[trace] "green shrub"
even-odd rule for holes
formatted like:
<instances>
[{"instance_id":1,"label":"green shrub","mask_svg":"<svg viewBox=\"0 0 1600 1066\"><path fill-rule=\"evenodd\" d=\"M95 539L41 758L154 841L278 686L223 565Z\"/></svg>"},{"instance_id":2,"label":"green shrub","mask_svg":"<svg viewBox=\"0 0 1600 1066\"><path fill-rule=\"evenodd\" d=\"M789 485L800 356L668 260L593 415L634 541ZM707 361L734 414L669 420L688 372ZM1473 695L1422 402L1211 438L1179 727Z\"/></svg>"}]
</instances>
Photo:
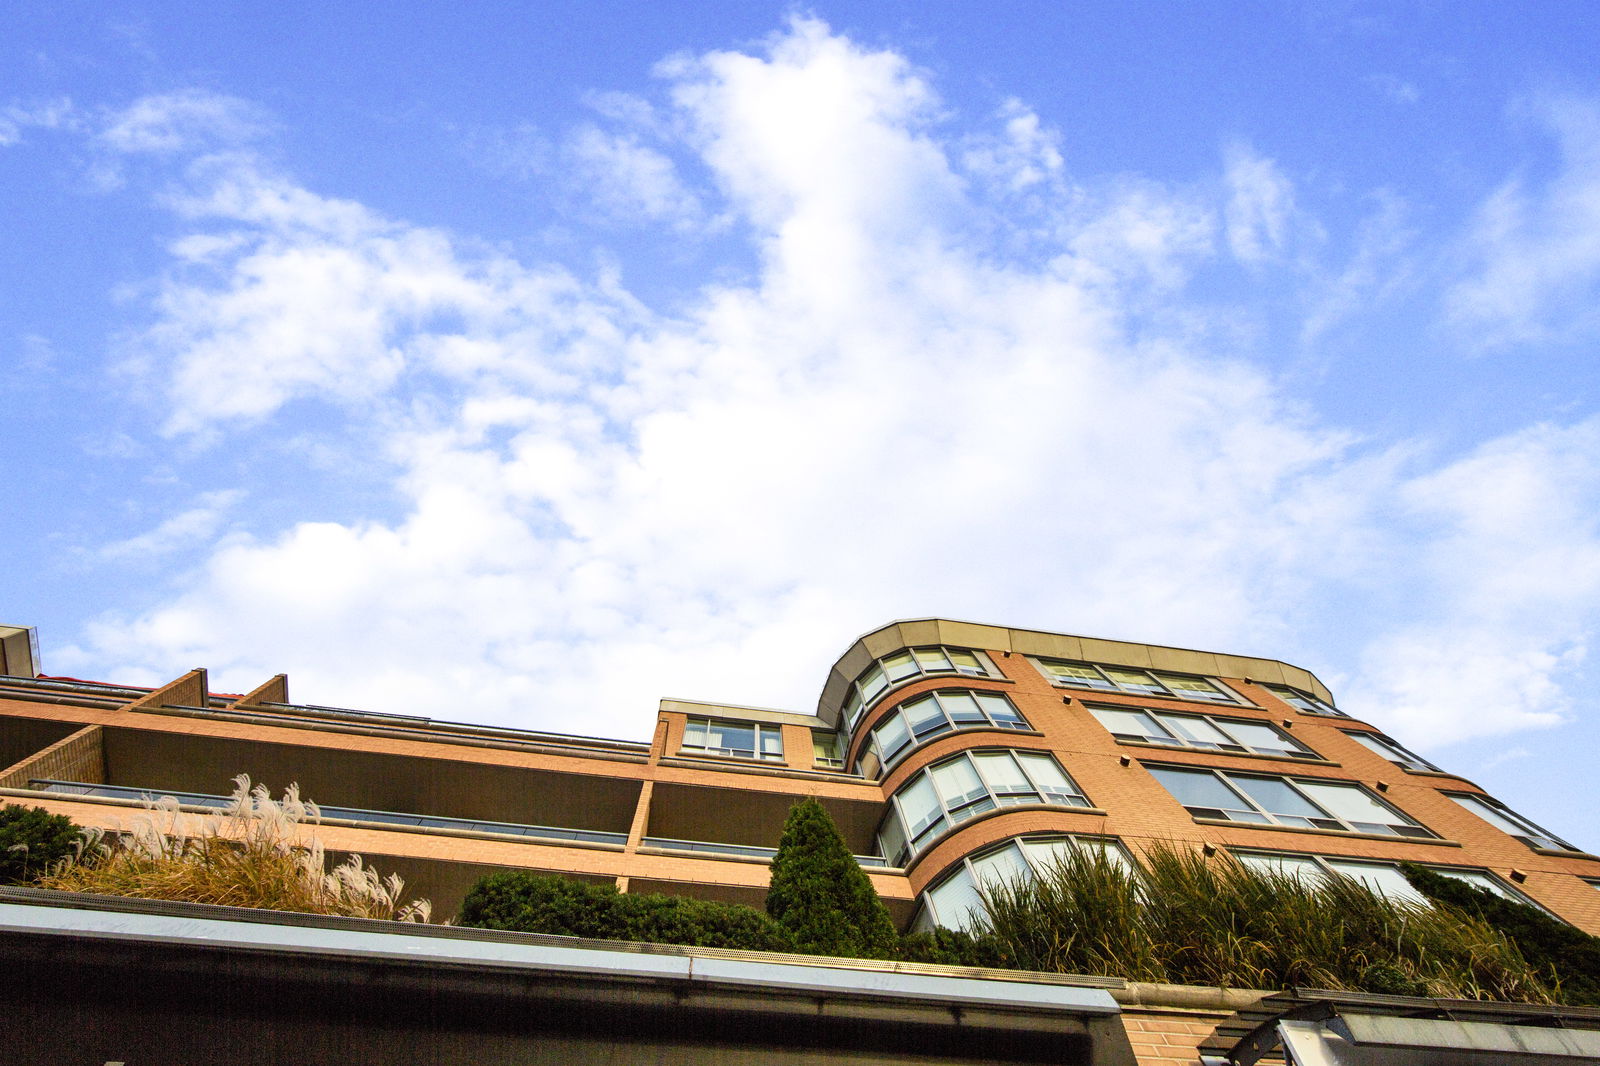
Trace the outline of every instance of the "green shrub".
<instances>
[{"instance_id":1,"label":"green shrub","mask_svg":"<svg viewBox=\"0 0 1600 1066\"><path fill-rule=\"evenodd\" d=\"M1562 922L1529 905L1511 900L1480 887L1410 864L1403 864L1401 868L1414 887L1436 902L1485 921L1513 941L1530 964L1547 975L1558 988L1559 999L1568 1004L1600 1006L1600 939Z\"/></svg>"},{"instance_id":2,"label":"green shrub","mask_svg":"<svg viewBox=\"0 0 1600 1066\"><path fill-rule=\"evenodd\" d=\"M993 968L1014 968L1014 963L996 938L988 935L976 936L966 932L937 927L930 932L909 934L901 937L894 956L903 961L925 963Z\"/></svg>"},{"instance_id":3,"label":"green shrub","mask_svg":"<svg viewBox=\"0 0 1600 1066\"><path fill-rule=\"evenodd\" d=\"M475 884L465 898L459 921L462 926L604 939L771 951L793 950L789 939L773 921L756 909L737 905L669 895L620 893L612 884L591 884L563 877L523 872L492 873Z\"/></svg>"},{"instance_id":4,"label":"green shrub","mask_svg":"<svg viewBox=\"0 0 1600 1066\"><path fill-rule=\"evenodd\" d=\"M0 806L0 884L16 884L31 881L49 872L51 868L73 854L82 836L82 830L66 816L51 814L42 808L17 805Z\"/></svg>"},{"instance_id":5,"label":"green shrub","mask_svg":"<svg viewBox=\"0 0 1600 1066\"><path fill-rule=\"evenodd\" d=\"M899 939L892 920L872 884L848 848L831 817L816 799L807 799L791 808L772 865L766 912L788 933L797 951L808 954L866 958L893 958Z\"/></svg>"}]
</instances>

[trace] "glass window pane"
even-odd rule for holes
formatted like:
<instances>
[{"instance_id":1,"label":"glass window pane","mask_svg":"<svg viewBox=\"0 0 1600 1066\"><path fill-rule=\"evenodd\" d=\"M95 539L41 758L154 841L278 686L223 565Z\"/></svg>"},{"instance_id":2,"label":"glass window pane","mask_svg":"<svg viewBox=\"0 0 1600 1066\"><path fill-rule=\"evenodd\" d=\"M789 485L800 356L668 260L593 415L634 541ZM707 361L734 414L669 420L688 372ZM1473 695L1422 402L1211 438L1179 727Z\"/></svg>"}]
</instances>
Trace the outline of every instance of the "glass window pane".
<instances>
[{"instance_id":1,"label":"glass window pane","mask_svg":"<svg viewBox=\"0 0 1600 1066\"><path fill-rule=\"evenodd\" d=\"M908 838L915 840L935 824L943 821L943 811L932 783L924 773L917 777L895 797L900 807Z\"/></svg>"},{"instance_id":2,"label":"glass window pane","mask_svg":"<svg viewBox=\"0 0 1600 1066\"><path fill-rule=\"evenodd\" d=\"M1570 845L1550 835L1533 823L1509 810L1490 803L1475 795L1448 793L1451 799L1503 831L1520 839L1534 847L1553 849L1571 849Z\"/></svg>"},{"instance_id":3,"label":"glass window pane","mask_svg":"<svg viewBox=\"0 0 1600 1066\"><path fill-rule=\"evenodd\" d=\"M1220 688L1203 678L1157 673L1156 678L1176 694L1185 698L1202 699L1213 701L1231 701Z\"/></svg>"},{"instance_id":4,"label":"glass window pane","mask_svg":"<svg viewBox=\"0 0 1600 1066\"><path fill-rule=\"evenodd\" d=\"M963 724L982 723L987 721L973 694L965 692L942 692L937 694L937 699L945 711L954 722Z\"/></svg>"},{"instance_id":5,"label":"glass window pane","mask_svg":"<svg viewBox=\"0 0 1600 1066\"><path fill-rule=\"evenodd\" d=\"M1301 789L1332 815L1352 824L1402 825L1411 824L1409 820L1375 799L1358 786L1351 785L1305 782L1299 782Z\"/></svg>"},{"instance_id":6,"label":"glass window pane","mask_svg":"<svg viewBox=\"0 0 1600 1066\"><path fill-rule=\"evenodd\" d=\"M955 929L969 929L984 912L982 900L975 881L964 865L959 867L949 876L927 893L934 912L935 920L939 925Z\"/></svg>"},{"instance_id":7,"label":"glass window pane","mask_svg":"<svg viewBox=\"0 0 1600 1066\"><path fill-rule=\"evenodd\" d=\"M1185 807L1198 807L1225 810L1246 809L1245 802L1211 773L1202 771L1191 771L1157 767L1148 771Z\"/></svg>"},{"instance_id":8,"label":"glass window pane","mask_svg":"<svg viewBox=\"0 0 1600 1066\"><path fill-rule=\"evenodd\" d=\"M1107 666L1102 668L1106 675L1122 690L1154 694L1165 694L1165 689L1147 672L1135 669Z\"/></svg>"},{"instance_id":9,"label":"glass window pane","mask_svg":"<svg viewBox=\"0 0 1600 1066\"><path fill-rule=\"evenodd\" d=\"M1115 735L1128 736L1163 743L1172 743L1176 738L1149 715L1143 712L1107 708L1091 707L1090 714Z\"/></svg>"},{"instance_id":10,"label":"glass window pane","mask_svg":"<svg viewBox=\"0 0 1600 1066\"><path fill-rule=\"evenodd\" d=\"M1005 752L980 752L973 756L984 778L995 793L1034 793L1033 785L1009 754Z\"/></svg>"},{"instance_id":11,"label":"glass window pane","mask_svg":"<svg viewBox=\"0 0 1600 1066\"><path fill-rule=\"evenodd\" d=\"M976 693L975 698L986 714L989 720L997 724L1020 726L1026 729L1026 722L1006 697L991 693Z\"/></svg>"},{"instance_id":12,"label":"glass window pane","mask_svg":"<svg viewBox=\"0 0 1600 1066\"><path fill-rule=\"evenodd\" d=\"M952 809L963 806L988 794L983 782L965 757L961 757L934 766L931 770L931 776L946 807Z\"/></svg>"},{"instance_id":13,"label":"glass window pane","mask_svg":"<svg viewBox=\"0 0 1600 1066\"><path fill-rule=\"evenodd\" d=\"M1069 803L1073 805L1088 805L1082 796L1075 784L1050 755L1033 753L1017 753L1017 758L1049 803Z\"/></svg>"},{"instance_id":14,"label":"glass window pane","mask_svg":"<svg viewBox=\"0 0 1600 1066\"><path fill-rule=\"evenodd\" d=\"M979 883L985 885L1006 885L1031 879L1032 871L1013 844L1008 845L970 860L971 867Z\"/></svg>"},{"instance_id":15,"label":"glass window pane","mask_svg":"<svg viewBox=\"0 0 1600 1066\"><path fill-rule=\"evenodd\" d=\"M749 723L713 722L710 727L710 740L709 747L734 752L755 754L755 727Z\"/></svg>"},{"instance_id":16,"label":"glass window pane","mask_svg":"<svg viewBox=\"0 0 1600 1066\"><path fill-rule=\"evenodd\" d=\"M1024 854L1036 872L1042 873L1051 869L1064 860L1066 856L1074 850L1074 843L1070 838L1060 837L1050 838L1025 838L1019 842Z\"/></svg>"},{"instance_id":17,"label":"glass window pane","mask_svg":"<svg viewBox=\"0 0 1600 1066\"><path fill-rule=\"evenodd\" d=\"M1331 870L1362 881L1375 892L1393 899L1416 903L1427 903L1427 898L1413 887L1396 866L1385 864L1373 864L1354 862L1338 859L1326 859L1326 863Z\"/></svg>"},{"instance_id":18,"label":"glass window pane","mask_svg":"<svg viewBox=\"0 0 1600 1066\"><path fill-rule=\"evenodd\" d=\"M1229 775L1230 782L1247 794L1262 810L1275 815L1310 818L1324 817L1324 813L1281 779Z\"/></svg>"},{"instance_id":19,"label":"glass window pane","mask_svg":"<svg viewBox=\"0 0 1600 1066\"><path fill-rule=\"evenodd\" d=\"M1205 719L1193 716L1158 714L1157 719L1171 731L1201 747L1216 747L1237 746L1236 742Z\"/></svg>"},{"instance_id":20,"label":"glass window pane","mask_svg":"<svg viewBox=\"0 0 1600 1066\"><path fill-rule=\"evenodd\" d=\"M906 848L906 836L898 812L891 804L890 812L879 828L879 843L882 856L890 865L899 865L904 861Z\"/></svg>"},{"instance_id":21,"label":"glass window pane","mask_svg":"<svg viewBox=\"0 0 1600 1066\"><path fill-rule=\"evenodd\" d=\"M920 672L914 659L910 652L898 652L881 660L884 671L891 681L898 681L915 675Z\"/></svg>"},{"instance_id":22,"label":"glass window pane","mask_svg":"<svg viewBox=\"0 0 1600 1066\"><path fill-rule=\"evenodd\" d=\"M1083 664L1050 661L1043 664L1056 679L1072 685L1110 690L1116 687L1101 674L1094 667Z\"/></svg>"},{"instance_id":23,"label":"glass window pane","mask_svg":"<svg viewBox=\"0 0 1600 1066\"><path fill-rule=\"evenodd\" d=\"M926 672L943 671L951 669L950 663L943 650L939 647L914 649L913 654L918 665Z\"/></svg>"},{"instance_id":24,"label":"glass window pane","mask_svg":"<svg viewBox=\"0 0 1600 1066\"><path fill-rule=\"evenodd\" d=\"M703 748L707 745L708 729L708 722L704 719L688 719L684 742L685 747L696 747Z\"/></svg>"},{"instance_id":25,"label":"glass window pane","mask_svg":"<svg viewBox=\"0 0 1600 1066\"><path fill-rule=\"evenodd\" d=\"M1256 853L1236 853L1237 859L1246 866L1267 873L1292 876L1303 879L1314 880L1321 875L1321 869L1311 857L1282 854Z\"/></svg>"},{"instance_id":26,"label":"glass window pane","mask_svg":"<svg viewBox=\"0 0 1600 1066\"><path fill-rule=\"evenodd\" d=\"M859 683L862 699L865 704L869 704L885 691L889 685L889 681L879 666L874 663L863 675Z\"/></svg>"},{"instance_id":27,"label":"glass window pane","mask_svg":"<svg viewBox=\"0 0 1600 1066\"><path fill-rule=\"evenodd\" d=\"M763 726L759 728L762 756L767 757L782 758L783 754L782 735L780 727L772 726Z\"/></svg>"},{"instance_id":28,"label":"glass window pane","mask_svg":"<svg viewBox=\"0 0 1600 1066\"><path fill-rule=\"evenodd\" d=\"M1492 892L1504 898L1519 902L1528 902L1518 894L1511 891L1496 878L1484 871L1468 870L1444 867L1428 867L1430 871L1449 878L1455 879Z\"/></svg>"},{"instance_id":29,"label":"glass window pane","mask_svg":"<svg viewBox=\"0 0 1600 1066\"><path fill-rule=\"evenodd\" d=\"M961 649L947 649L948 654L955 668L963 673L983 674L987 673L981 660L973 652Z\"/></svg>"},{"instance_id":30,"label":"glass window pane","mask_svg":"<svg viewBox=\"0 0 1600 1066\"><path fill-rule=\"evenodd\" d=\"M904 705L899 709L905 717L914 735L920 739L949 730L950 726L940 706L931 695L926 695Z\"/></svg>"},{"instance_id":31,"label":"glass window pane","mask_svg":"<svg viewBox=\"0 0 1600 1066\"><path fill-rule=\"evenodd\" d=\"M1256 751L1265 753L1286 752L1303 752L1305 749L1297 743L1267 724L1234 720L1229 720L1217 724L1242 744Z\"/></svg>"},{"instance_id":32,"label":"glass window pane","mask_svg":"<svg viewBox=\"0 0 1600 1066\"><path fill-rule=\"evenodd\" d=\"M873 731L878 745L880 761L886 763L893 759L912 743L912 737L899 711L896 711L887 716Z\"/></svg>"}]
</instances>

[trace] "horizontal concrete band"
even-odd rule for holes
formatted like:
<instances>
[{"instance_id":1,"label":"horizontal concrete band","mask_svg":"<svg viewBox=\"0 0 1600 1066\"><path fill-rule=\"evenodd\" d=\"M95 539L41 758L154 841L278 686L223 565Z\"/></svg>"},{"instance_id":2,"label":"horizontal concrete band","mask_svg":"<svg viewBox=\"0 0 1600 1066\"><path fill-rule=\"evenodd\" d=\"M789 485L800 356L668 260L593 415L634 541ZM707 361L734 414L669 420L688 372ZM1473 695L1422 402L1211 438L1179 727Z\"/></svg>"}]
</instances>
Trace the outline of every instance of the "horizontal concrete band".
<instances>
[{"instance_id":1,"label":"horizontal concrete band","mask_svg":"<svg viewBox=\"0 0 1600 1066\"><path fill-rule=\"evenodd\" d=\"M441 934L435 926L424 935L206 917L198 906L193 915L159 914L0 902L0 933L120 940L169 946L332 957L420 966L462 967L545 974L553 978L679 982L725 991L747 989L762 995L786 994L846 1000L925 1004L943 1010L953 1007L982 1007L990 1010L1095 1016L1116 1015L1121 1009L1106 988L905 973L887 969L829 966L826 962L760 961L688 954L656 954L596 947L511 942Z\"/></svg>"}]
</instances>

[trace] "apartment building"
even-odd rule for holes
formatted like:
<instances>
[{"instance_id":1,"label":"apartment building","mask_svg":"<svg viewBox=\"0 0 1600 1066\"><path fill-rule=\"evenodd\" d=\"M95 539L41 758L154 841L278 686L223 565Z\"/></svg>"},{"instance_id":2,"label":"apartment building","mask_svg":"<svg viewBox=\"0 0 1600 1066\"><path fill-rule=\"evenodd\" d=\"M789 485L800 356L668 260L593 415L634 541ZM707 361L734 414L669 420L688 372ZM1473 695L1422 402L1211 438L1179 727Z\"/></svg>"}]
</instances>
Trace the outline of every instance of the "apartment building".
<instances>
[{"instance_id":1,"label":"apartment building","mask_svg":"<svg viewBox=\"0 0 1600 1066\"><path fill-rule=\"evenodd\" d=\"M1309 876L1344 872L1388 893L1411 893L1395 864L1406 860L1535 904L1581 928L1600 933L1600 860L1338 708L1333 695L1309 670L1272 660L927 618L891 624L858 638L830 669L812 713L663 699L648 743L467 724L471 698L437 718L293 702L282 674L241 695L212 692L201 668L154 689L44 675L32 630L0 627L0 795L112 830L129 826L152 797L173 796L189 811L215 809L240 772L277 790L293 781L322 806L322 842L402 875L446 917L481 874L512 867L761 906L785 814L803 796L824 803L902 928L970 923L986 878L1026 876L1064 850L1088 848L1129 863L1155 845L1178 843ZM94 1050L84 1061L156 1061L176 1045L190 1062L459 1060L636 1062L1044 1061L1117 1064L1459 1061L1593 1061L1600 1053L1600 1010L1133 984L1115 979L803 958L444 929L0 888L0 968L19 976L8 1025L39 1062Z\"/></svg>"}]
</instances>

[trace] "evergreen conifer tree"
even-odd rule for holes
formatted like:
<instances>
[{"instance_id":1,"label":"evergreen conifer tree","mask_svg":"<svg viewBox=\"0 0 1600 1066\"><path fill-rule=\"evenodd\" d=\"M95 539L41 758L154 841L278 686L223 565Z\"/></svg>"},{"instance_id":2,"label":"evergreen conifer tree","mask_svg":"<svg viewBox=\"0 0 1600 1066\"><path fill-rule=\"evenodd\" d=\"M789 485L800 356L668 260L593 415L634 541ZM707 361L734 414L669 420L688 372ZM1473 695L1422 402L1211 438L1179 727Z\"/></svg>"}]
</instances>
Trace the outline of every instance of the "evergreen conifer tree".
<instances>
[{"instance_id":1,"label":"evergreen conifer tree","mask_svg":"<svg viewBox=\"0 0 1600 1066\"><path fill-rule=\"evenodd\" d=\"M850 851L831 816L816 799L808 799L791 808L774 861L766 904L768 913L792 938L800 953L865 958L891 958L895 953L899 937L887 910L870 881Z\"/></svg>"}]
</instances>

